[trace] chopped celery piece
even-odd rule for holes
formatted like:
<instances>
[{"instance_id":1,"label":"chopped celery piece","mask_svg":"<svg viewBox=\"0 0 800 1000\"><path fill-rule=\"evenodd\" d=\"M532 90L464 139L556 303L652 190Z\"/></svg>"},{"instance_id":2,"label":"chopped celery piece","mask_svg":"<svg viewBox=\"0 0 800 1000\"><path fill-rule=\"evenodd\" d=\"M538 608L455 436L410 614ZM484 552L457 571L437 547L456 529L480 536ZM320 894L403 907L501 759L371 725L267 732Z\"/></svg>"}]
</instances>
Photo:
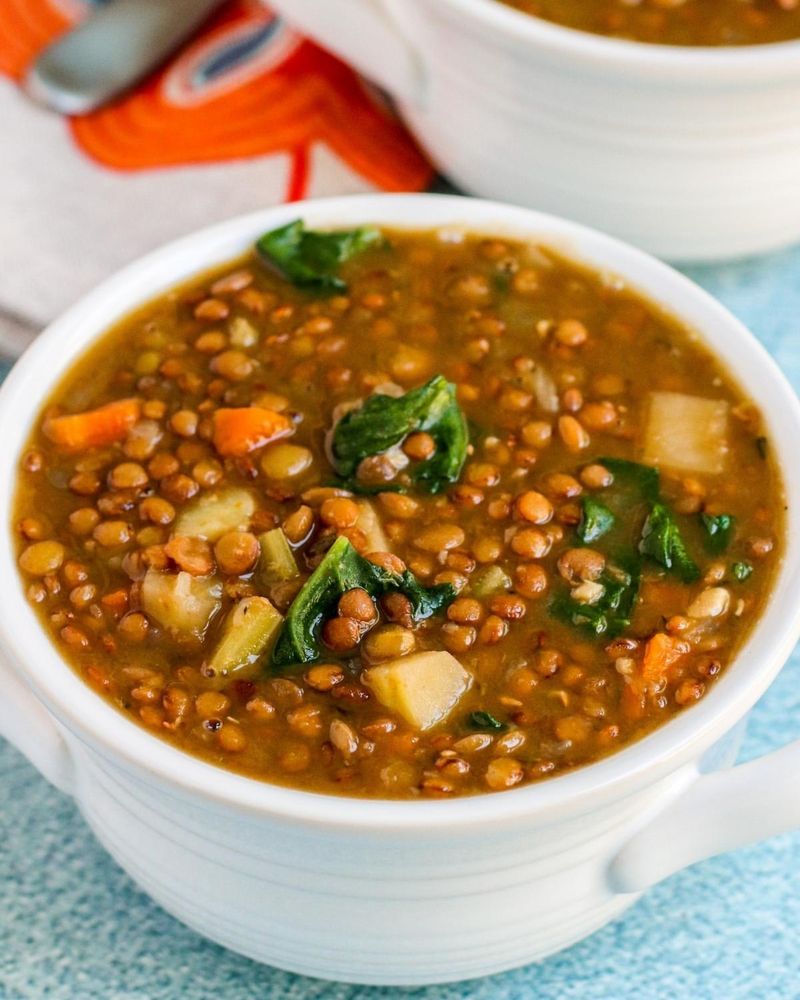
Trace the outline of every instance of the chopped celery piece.
<instances>
[{"instance_id":1,"label":"chopped celery piece","mask_svg":"<svg viewBox=\"0 0 800 1000\"><path fill-rule=\"evenodd\" d=\"M201 671L211 687L221 687L232 679L251 679L261 671L261 660L273 645L284 619L265 597L254 596L241 599L229 613L225 621L221 637L210 659Z\"/></svg>"},{"instance_id":2,"label":"chopped celery piece","mask_svg":"<svg viewBox=\"0 0 800 1000\"><path fill-rule=\"evenodd\" d=\"M508 592L512 589L513 583L508 574L500 566L493 565L480 570L471 577L470 584L471 592L477 597L482 599Z\"/></svg>"},{"instance_id":3,"label":"chopped celery piece","mask_svg":"<svg viewBox=\"0 0 800 1000\"><path fill-rule=\"evenodd\" d=\"M284 533L281 528L276 528L259 535L261 554L258 570L258 575L261 583L267 586L296 578L300 573L292 550Z\"/></svg>"}]
</instances>

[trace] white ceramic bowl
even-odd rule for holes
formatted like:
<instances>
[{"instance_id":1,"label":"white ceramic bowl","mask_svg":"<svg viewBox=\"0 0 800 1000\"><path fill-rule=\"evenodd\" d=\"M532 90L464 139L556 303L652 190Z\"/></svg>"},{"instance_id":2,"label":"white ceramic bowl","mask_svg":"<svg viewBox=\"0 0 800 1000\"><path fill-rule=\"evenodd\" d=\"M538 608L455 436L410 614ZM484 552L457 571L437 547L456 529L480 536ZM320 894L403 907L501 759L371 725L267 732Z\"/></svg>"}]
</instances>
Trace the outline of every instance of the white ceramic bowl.
<instances>
[{"instance_id":1,"label":"white ceramic bowl","mask_svg":"<svg viewBox=\"0 0 800 1000\"><path fill-rule=\"evenodd\" d=\"M680 275L636 250L579 226L518 208L459 198L418 195L378 195L300 203L256 213L192 235L153 253L111 278L52 325L18 362L0 392L0 521L8 526L18 460L41 403L63 371L114 321L178 281L242 252L264 231L301 215L312 228L376 223L404 227L463 226L476 231L542 241L585 263L618 275L698 330L765 413L771 444L785 472L789 501L789 542L770 606L737 657L703 700L636 744L599 763L536 785L496 794L449 801L393 802L330 797L269 785L217 769L166 744L113 710L63 662L23 595L8 528L0 541L0 640L3 652L0 728L57 787L74 796L89 824L117 861L161 905L202 934L253 958L300 973L364 983L419 984L484 975L538 959L589 934L630 905L647 885L700 858L800 824L800 798L795 794L800 747L793 746L744 766L703 774L732 764L745 715L784 663L800 631L800 469L796 461L800 406L777 367L750 334L716 302Z\"/></svg>"},{"instance_id":2,"label":"white ceramic bowl","mask_svg":"<svg viewBox=\"0 0 800 1000\"><path fill-rule=\"evenodd\" d=\"M441 170L465 190L573 218L614 234L670 260L699 261L761 252L800 240L800 41L735 48L681 48L616 40L568 29L527 15L491 0L269 0L288 20L382 85L397 99L403 117Z\"/></svg>"}]
</instances>

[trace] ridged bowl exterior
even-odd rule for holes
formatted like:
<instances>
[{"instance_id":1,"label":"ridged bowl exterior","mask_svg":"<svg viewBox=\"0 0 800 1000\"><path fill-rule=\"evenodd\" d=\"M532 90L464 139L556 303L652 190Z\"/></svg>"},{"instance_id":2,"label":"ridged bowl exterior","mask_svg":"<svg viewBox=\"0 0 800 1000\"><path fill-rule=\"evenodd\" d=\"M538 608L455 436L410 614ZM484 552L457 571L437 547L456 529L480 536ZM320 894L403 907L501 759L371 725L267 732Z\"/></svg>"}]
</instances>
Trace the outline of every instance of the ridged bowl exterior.
<instances>
[{"instance_id":1,"label":"ridged bowl exterior","mask_svg":"<svg viewBox=\"0 0 800 1000\"><path fill-rule=\"evenodd\" d=\"M553 822L523 818L478 829L458 828L431 831L340 829L233 811L176 791L153 775L124 767L65 734L75 768L75 797L91 829L123 869L164 909L206 937L258 961L298 973L355 983L413 986L483 976L539 960L587 936L629 907L639 895L617 893L608 878L608 864L641 824L682 791L691 769L682 768L643 789ZM740 725L711 750L706 758L718 769L732 764L744 728Z\"/></svg>"},{"instance_id":2,"label":"ridged bowl exterior","mask_svg":"<svg viewBox=\"0 0 800 1000\"><path fill-rule=\"evenodd\" d=\"M667 259L689 261L719 259L766 251L800 239L800 42L796 52L798 71L793 78L750 80L675 71L659 74L621 70L577 56L566 58L552 51L547 42L519 38L504 46L451 4L437 0L402 0L391 4L421 62L424 92L419 103L403 103L402 113L431 157L454 182L470 192L566 216L607 231Z\"/></svg>"}]
</instances>

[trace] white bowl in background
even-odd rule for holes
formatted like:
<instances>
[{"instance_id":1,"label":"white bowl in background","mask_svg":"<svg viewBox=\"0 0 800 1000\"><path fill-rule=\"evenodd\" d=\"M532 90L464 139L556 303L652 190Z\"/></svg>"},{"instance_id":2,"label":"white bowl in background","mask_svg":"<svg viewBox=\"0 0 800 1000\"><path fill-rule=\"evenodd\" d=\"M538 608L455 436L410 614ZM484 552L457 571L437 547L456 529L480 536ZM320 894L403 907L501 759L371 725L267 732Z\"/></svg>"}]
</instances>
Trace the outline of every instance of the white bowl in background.
<instances>
[{"instance_id":1,"label":"white bowl in background","mask_svg":"<svg viewBox=\"0 0 800 1000\"><path fill-rule=\"evenodd\" d=\"M387 89L397 101L402 116L438 167L464 190L564 216L607 231L669 260L704 261L767 251L800 240L800 41L753 46L708 48L666 46L618 40L562 27L488 0L268 0L290 22Z\"/></svg>"},{"instance_id":2,"label":"white bowl in background","mask_svg":"<svg viewBox=\"0 0 800 1000\"><path fill-rule=\"evenodd\" d=\"M800 471L796 458L800 405L775 363L740 323L692 282L639 251L578 225L519 208L471 199L426 195L368 195L291 204L241 217L174 242L122 270L53 323L19 361L0 390L0 576L4 582L0 613L0 729L57 786L74 796L89 825L121 866L163 907L202 934L257 960L303 974L362 983L415 985L481 976L539 959L586 936L628 907L648 885L695 860L800 825L800 744L732 769L744 717L786 660L800 632ZM214 767L151 735L101 698L64 662L27 601L17 569L11 524L15 477L23 450L43 401L69 366L118 319L187 277L244 252L262 232L300 216L313 228L375 224L415 228L453 227L540 242L592 267L617 275L700 333L763 412L774 453L783 470L788 499L788 542L770 603L746 643L703 700L638 742L592 765L525 788L449 801L385 801L326 796L263 783Z\"/></svg>"}]
</instances>

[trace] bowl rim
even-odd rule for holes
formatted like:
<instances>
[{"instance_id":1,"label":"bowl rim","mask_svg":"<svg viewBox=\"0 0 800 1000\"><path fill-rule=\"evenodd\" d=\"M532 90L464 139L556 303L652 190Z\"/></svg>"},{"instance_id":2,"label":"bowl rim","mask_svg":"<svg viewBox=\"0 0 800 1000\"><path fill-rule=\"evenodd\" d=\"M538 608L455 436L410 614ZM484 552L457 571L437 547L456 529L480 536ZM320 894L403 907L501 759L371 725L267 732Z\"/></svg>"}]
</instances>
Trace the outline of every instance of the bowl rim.
<instances>
[{"instance_id":1,"label":"bowl rim","mask_svg":"<svg viewBox=\"0 0 800 1000\"><path fill-rule=\"evenodd\" d=\"M0 646L11 655L9 663L67 730L139 781L164 783L174 793L240 812L328 828L441 831L527 819L553 820L557 816L586 810L610 796L627 794L695 760L749 711L786 661L800 632L800 507L800 470L789 461L800 432L800 402L774 360L752 334L716 300L671 267L607 235L558 217L496 202L435 194L368 194L298 202L250 213L201 230L160 247L111 276L52 323L16 363L0 390L0 479L0 518L5 524L0 548L0 577L20 582L7 588L0 606ZM597 762L539 783L509 790L442 801L366 799L307 792L239 775L187 754L150 733L106 702L62 659L26 599L14 556L12 510L19 457L44 400L70 365L117 320L170 287L247 249L261 231L301 216L312 226L331 227L370 223L395 228L461 230L540 242L610 275L626 277L630 286L697 330L763 412L784 478L787 499L786 548L769 604L735 658L704 699L638 741ZM757 658L757 670L745 661Z\"/></svg>"},{"instance_id":2,"label":"bowl rim","mask_svg":"<svg viewBox=\"0 0 800 1000\"><path fill-rule=\"evenodd\" d=\"M739 46L678 46L609 37L561 25L510 7L500 0L438 0L439 4L449 8L457 16L469 15L485 28L513 44L539 44L566 58L577 58L603 66L623 75L634 69L640 75L665 76L676 83L675 73L680 71L683 80L729 81L738 83L783 74L794 76L800 75L800 39Z\"/></svg>"}]
</instances>

